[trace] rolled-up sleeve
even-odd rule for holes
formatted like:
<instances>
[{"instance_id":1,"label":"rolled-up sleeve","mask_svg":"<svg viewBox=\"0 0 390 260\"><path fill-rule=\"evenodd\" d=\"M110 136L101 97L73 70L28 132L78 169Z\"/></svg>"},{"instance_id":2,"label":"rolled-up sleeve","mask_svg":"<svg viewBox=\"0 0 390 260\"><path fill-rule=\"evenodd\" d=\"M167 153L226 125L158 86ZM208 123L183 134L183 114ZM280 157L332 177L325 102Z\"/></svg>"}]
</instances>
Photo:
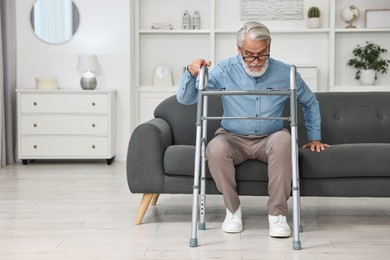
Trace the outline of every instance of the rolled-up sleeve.
<instances>
[{"instance_id":1,"label":"rolled-up sleeve","mask_svg":"<svg viewBox=\"0 0 390 260\"><path fill-rule=\"evenodd\" d=\"M177 91L177 95L176 96L179 103L187 105L193 104L197 102L197 95L198 91L196 87L196 85L197 77L190 74L187 68L181 80L179 87Z\"/></svg>"},{"instance_id":2,"label":"rolled-up sleeve","mask_svg":"<svg viewBox=\"0 0 390 260\"><path fill-rule=\"evenodd\" d=\"M321 140L321 122L319 102L318 101L315 94L311 91L303 80L299 76L298 81L301 85L298 91L298 100L302 107L305 120L305 124L308 140Z\"/></svg>"}]
</instances>

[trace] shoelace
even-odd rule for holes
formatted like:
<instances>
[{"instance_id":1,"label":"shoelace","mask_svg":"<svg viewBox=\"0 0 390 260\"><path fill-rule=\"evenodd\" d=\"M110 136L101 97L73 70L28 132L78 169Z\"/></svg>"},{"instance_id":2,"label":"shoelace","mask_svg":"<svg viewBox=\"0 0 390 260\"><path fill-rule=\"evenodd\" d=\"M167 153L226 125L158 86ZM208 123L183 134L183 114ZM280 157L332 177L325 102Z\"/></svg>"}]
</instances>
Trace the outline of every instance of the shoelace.
<instances>
[{"instance_id":1,"label":"shoelace","mask_svg":"<svg viewBox=\"0 0 390 260\"><path fill-rule=\"evenodd\" d=\"M231 216L232 221L234 219L239 219L239 217L237 213L233 213Z\"/></svg>"},{"instance_id":2,"label":"shoelace","mask_svg":"<svg viewBox=\"0 0 390 260\"><path fill-rule=\"evenodd\" d=\"M283 217L279 215L280 216L277 216L273 218L272 217L273 224L275 224L279 222L279 223L284 224L285 223Z\"/></svg>"}]
</instances>

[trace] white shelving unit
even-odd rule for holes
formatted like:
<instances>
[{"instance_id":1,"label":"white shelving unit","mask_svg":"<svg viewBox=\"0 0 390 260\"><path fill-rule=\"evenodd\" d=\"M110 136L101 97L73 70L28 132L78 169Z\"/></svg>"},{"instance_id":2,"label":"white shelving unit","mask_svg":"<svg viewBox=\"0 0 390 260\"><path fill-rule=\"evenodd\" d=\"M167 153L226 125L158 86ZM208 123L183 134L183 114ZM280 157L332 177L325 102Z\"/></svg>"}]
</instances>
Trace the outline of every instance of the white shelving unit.
<instances>
[{"instance_id":1,"label":"white shelving unit","mask_svg":"<svg viewBox=\"0 0 390 260\"><path fill-rule=\"evenodd\" d=\"M183 73L183 68L196 58L205 58L211 60L213 65L223 59L237 54L235 34L245 21L240 20L240 0L135 0L135 86L136 94L135 107L139 109L136 115L136 124L144 122L152 117L154 108L159 102L169 96L174 95ZM374 41L390 51L390 28L372 29L364 28L364 14L366 9L390 9L390 4L389 0L379 0L373 1L357 0L304 0L304 20L274 21L261 21L269 27L272 37L271 56L291 64L307 68L316 68L316 80L310 79L315 83L316 91L360 91L370 87L360 87L358 81L354 80L355 71L345 65L352 56L352 49L358 44L363 44L367 41ZM168 65L172 70L174 87L164 87L152 86L153 72L156 65ZM360 9L360 17L356 22L357 29L344 29L345 23L341 17L341 11L346 7L353 4ZM186 10L192 15L197 9L201 16L201 30L182 30L181 25L182 14ZM321 10L321 21L322 27L318 29L307 29L307 11L310 6L318 6ZM390 90L390 74L380 75L373 90ZM167 22L172 24L173 30L155 30L150 28L153 22Z\"/></svg>"},{"instance_id":2,"label":"white shelving unit","mask_svg":"<svg viewBox=\"0 0 390 260\"><path fill-rule=\"evenodd\" d=\"M386 0L378 0L374 1L358 0L354 1L344 0L330 0L332 10L335 16L334 21L334 25L330 27L330 39L329 44L332 50L331 57L329 65L331 69L329 91L390 91L390 74L384 75L380 74L375 86L361 86L358 81L354 79L356 70L346 66L348 60L352 58L352 50L357 44L364 45L366 41L371 41L379 44L390 51L390 28L365 28L365 10L370 9L390 9L390 2ZM345 29L346 24L341 18L341 11L349 5L355 5L360 11L360 18L353 24L358 28L352 29Z\"/></svg>"}]
</instances>

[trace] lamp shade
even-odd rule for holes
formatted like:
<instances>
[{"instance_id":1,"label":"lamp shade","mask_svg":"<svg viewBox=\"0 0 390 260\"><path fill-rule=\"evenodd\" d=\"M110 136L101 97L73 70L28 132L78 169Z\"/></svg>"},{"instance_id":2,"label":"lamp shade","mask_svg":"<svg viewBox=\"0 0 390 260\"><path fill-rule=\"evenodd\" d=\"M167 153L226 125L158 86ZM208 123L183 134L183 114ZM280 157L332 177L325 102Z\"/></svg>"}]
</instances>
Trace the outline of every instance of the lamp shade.
<instances>
[{"instance_id":1,"label":"lamp shade","mask_svg":"<svg viewBox=\"0 0 390 260\"><path fill-rule=\"evenodd\" d=\"M99 69L99 64L98 60L97 55L79 55L78 63L77 66L77 70L82 71L98 71Z\"/></svg>"}]
</instances>

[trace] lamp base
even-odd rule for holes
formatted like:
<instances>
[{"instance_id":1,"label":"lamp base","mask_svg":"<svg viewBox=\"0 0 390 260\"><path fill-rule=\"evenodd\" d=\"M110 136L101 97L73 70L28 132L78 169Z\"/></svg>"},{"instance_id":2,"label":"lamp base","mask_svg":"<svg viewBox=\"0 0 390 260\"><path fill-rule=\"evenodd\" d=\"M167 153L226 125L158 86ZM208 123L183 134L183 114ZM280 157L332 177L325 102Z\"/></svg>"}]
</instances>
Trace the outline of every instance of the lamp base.
<instances>
[{"instance_id":1,"label":"lamp base","mask_svg":"<svg viewBox=\"0 0 390 260\"><path fill-rule=\"evenodd\" d=\"M97 81L95 76L94 74L90 72L87 72L83 74L80 81L80 85L83 90L93 90L95 89L97 85Z\"/></svg>"}]
</instances>

